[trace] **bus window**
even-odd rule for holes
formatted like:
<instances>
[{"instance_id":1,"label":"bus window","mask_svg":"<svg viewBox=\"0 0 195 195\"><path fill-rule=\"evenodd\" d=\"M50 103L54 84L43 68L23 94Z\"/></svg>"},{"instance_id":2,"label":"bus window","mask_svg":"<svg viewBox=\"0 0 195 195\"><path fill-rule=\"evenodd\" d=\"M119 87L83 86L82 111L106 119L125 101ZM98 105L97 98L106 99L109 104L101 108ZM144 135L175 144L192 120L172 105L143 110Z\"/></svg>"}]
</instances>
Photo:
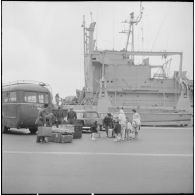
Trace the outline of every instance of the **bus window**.
<instances>
[{"instance_id":1,"label":"bus window","mask_svg":"<svg viewBox=\"0 0 195 195\"><path fill-rule=\"evenodd\" d=\"M25 92L24 95L24 101L27 102L36 103L37 102L36 93L34 92Z\"/></svg>"},{"instance_id":2,"label":"bus window","mask_svg":"<svg viewBox=\"0 0 195 195\"><path fill-rule=\"evenodd\" d=\"M8 102L16 102L16 92L3 92L3 102L7 103Z\"/></svg>"},{"instance_id":3,"label":"bus window","mask_svg":"<svg viewBox=\"0 0 195 195\"><path fill-rule=\"evenodd\" d=\"M16 92L10 92L9 97L9 102L16 102Z\"/></svg>"},{"instance_id":4,"label":"bus window","mask_svg":"<svg viewBox=\"0 0 195 195\"><path fill-rule=\"evenodd\" d=\"M49 103L49 98L48 94L45 94L45 103Z\"/></svg>"},{"instance_id":5,"label":"bus window","mask_svg":"<svg viewBox=\"0 0 195 195\"><path fill-rule=\"evenodd\" d=\"M9 99L9 92L3 92L3 102L7 103Z\"/></svg>"},{"instance_id":6,"label":"bus window","mask_svg":"<svg viewBox=\"0 0 195 195\"><path fill-rule=\"evenodd\" d=\"M38 98L39 103L44 103L44 94L40 94L39 93Z\"/></svg>"},{"instance_id":7,"label":"bus window","mask_svg":"<svg viewBox=\"0 0 195 195\"><path fill-rule=\"evenodd\" d=\"M39 103L49 103L49 99L48 94L40 94L39 93L38 98Z\"/></svg>"}]
</instances>

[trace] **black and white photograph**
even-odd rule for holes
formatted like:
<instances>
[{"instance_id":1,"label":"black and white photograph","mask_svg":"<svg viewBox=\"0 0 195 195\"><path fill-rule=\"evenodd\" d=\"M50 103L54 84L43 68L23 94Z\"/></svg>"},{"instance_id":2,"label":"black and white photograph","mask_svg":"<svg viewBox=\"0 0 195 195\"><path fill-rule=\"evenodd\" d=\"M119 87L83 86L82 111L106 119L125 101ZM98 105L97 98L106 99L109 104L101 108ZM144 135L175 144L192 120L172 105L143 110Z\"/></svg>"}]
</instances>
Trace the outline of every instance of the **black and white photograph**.
<instances>
[{"instance_id":1,"label":"black and white photograph","mask_svg":"<svg viewBox=\"0 0 195 195\"><path fill-rule=\"evenodd\" d=\"M69 194L73 193L104 194L137 194L194 193L194 187L194 82L193 65L194 27L194 2L150 1L1 1L1 8L1 79L1 130L2 194Z\"/></svg>"}]
</instances>

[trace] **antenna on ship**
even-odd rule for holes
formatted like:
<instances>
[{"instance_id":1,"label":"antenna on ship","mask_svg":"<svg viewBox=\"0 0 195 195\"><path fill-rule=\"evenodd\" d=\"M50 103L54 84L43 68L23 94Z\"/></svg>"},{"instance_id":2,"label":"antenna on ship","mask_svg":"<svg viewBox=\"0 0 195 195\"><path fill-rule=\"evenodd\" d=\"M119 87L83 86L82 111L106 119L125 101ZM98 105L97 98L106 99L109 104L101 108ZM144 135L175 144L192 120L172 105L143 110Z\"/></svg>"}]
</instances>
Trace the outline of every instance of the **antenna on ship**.
<instances>
[{"instance_id":1,"label":"antenna on ship","mask_svg":"<svg viewBox=\"0 0 195 195\"><path fill-rule=\"evenodd\" d=\"M90 14L91 22L92 24L93 20L92 15L93 15L91 11Z\"/></svg>"},{"instance_id":2,"label":"antenna on ship","mask_svg":"<svg viewBox=\"0 0 195 195\"><path fill-rule=\"evenodd\" d=\"M128 48L130 35L131 35L131 52L134 52L134 27L135 23L137 25L141 20L143 12L143 8L144 9L142 5L142 2L140 2L140 12L139 16L135 19L134 14L134 12L131 12L130 15L130 20L128 21L126 20L121 23L125 23L129 24L129 28L128 31L123 31L120 33L127 33L127 39L125 47L125 49L126 53ZM134 55L131 55L131 59L134 65Z\"/></svg>"}]
</instances>

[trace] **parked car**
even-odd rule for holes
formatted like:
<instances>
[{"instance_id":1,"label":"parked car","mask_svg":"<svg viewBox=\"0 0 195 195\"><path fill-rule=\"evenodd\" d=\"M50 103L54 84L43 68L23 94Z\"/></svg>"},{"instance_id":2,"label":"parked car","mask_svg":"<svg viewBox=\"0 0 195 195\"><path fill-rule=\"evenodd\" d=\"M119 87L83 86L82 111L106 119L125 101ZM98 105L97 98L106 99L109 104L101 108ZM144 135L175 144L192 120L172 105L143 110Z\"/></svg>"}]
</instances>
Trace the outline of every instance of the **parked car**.
<instances>
[{"instance_id":1,"label":"parked car","mask_svg":"<svg viewBox=\"0 0 195 195\"><path fill-rule=\"evenodd\" d=\"M75 111L77 115L77 123L81 124L82 126L82 131L85 132L91 132L91 128L94 122L97 121L98 127L101 131L102 130L103 122L98 113L99 112L93 111L79 110L75 110Z\"/></svg>"}]
</instances>

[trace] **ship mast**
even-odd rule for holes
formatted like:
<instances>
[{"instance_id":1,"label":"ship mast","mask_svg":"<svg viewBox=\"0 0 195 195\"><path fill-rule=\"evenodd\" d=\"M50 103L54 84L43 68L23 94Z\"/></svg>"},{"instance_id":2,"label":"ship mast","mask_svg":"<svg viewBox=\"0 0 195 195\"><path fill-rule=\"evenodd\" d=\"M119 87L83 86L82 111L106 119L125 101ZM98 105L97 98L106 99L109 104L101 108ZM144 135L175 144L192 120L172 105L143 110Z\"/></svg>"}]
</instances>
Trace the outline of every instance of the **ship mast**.
<instances>
[{"instance_id":1,"label":"ship mast","mask_svg":"<svg viewBox=\"0 0 195 195\"><path fill-rule=\"evenodd\" d=\"M129 43L130 36L131 34L131 52L134 52L134 27L135 23L137 25L141 20L143 12L143 10L142 1L140 4L140 13L139 15L135 20L134 16L134 12L131 12L130 15L130 20L128 21L126 20L121 23L127 23L129 24L129 28L128 31L123 31L120 33L127 33L127 39L125 47L125 52L127 52ZM134 65L134 55L131 55L131 59Z\"/></svg>"},{"instance_id":2,"label":"ship mast","mask_svg":"<svg viewBox=\"0 0 195 195\"><path fill-rule=\"evenodd\" d=\"M83 27L83 34L84 52L84 65L85 83L85 89L89 92L93 91L92 90L92 87L88 84L91 83L91 74L92 70L91 65L91 55L94 50L95 42L95 40L93 38L94 30L96 23L97 22L92 22L92 12L91 15L91 22L88 28L86 26L85 20L85 16L83 16L83 23L81 27Z\"/></svg>"}]
</instances>

